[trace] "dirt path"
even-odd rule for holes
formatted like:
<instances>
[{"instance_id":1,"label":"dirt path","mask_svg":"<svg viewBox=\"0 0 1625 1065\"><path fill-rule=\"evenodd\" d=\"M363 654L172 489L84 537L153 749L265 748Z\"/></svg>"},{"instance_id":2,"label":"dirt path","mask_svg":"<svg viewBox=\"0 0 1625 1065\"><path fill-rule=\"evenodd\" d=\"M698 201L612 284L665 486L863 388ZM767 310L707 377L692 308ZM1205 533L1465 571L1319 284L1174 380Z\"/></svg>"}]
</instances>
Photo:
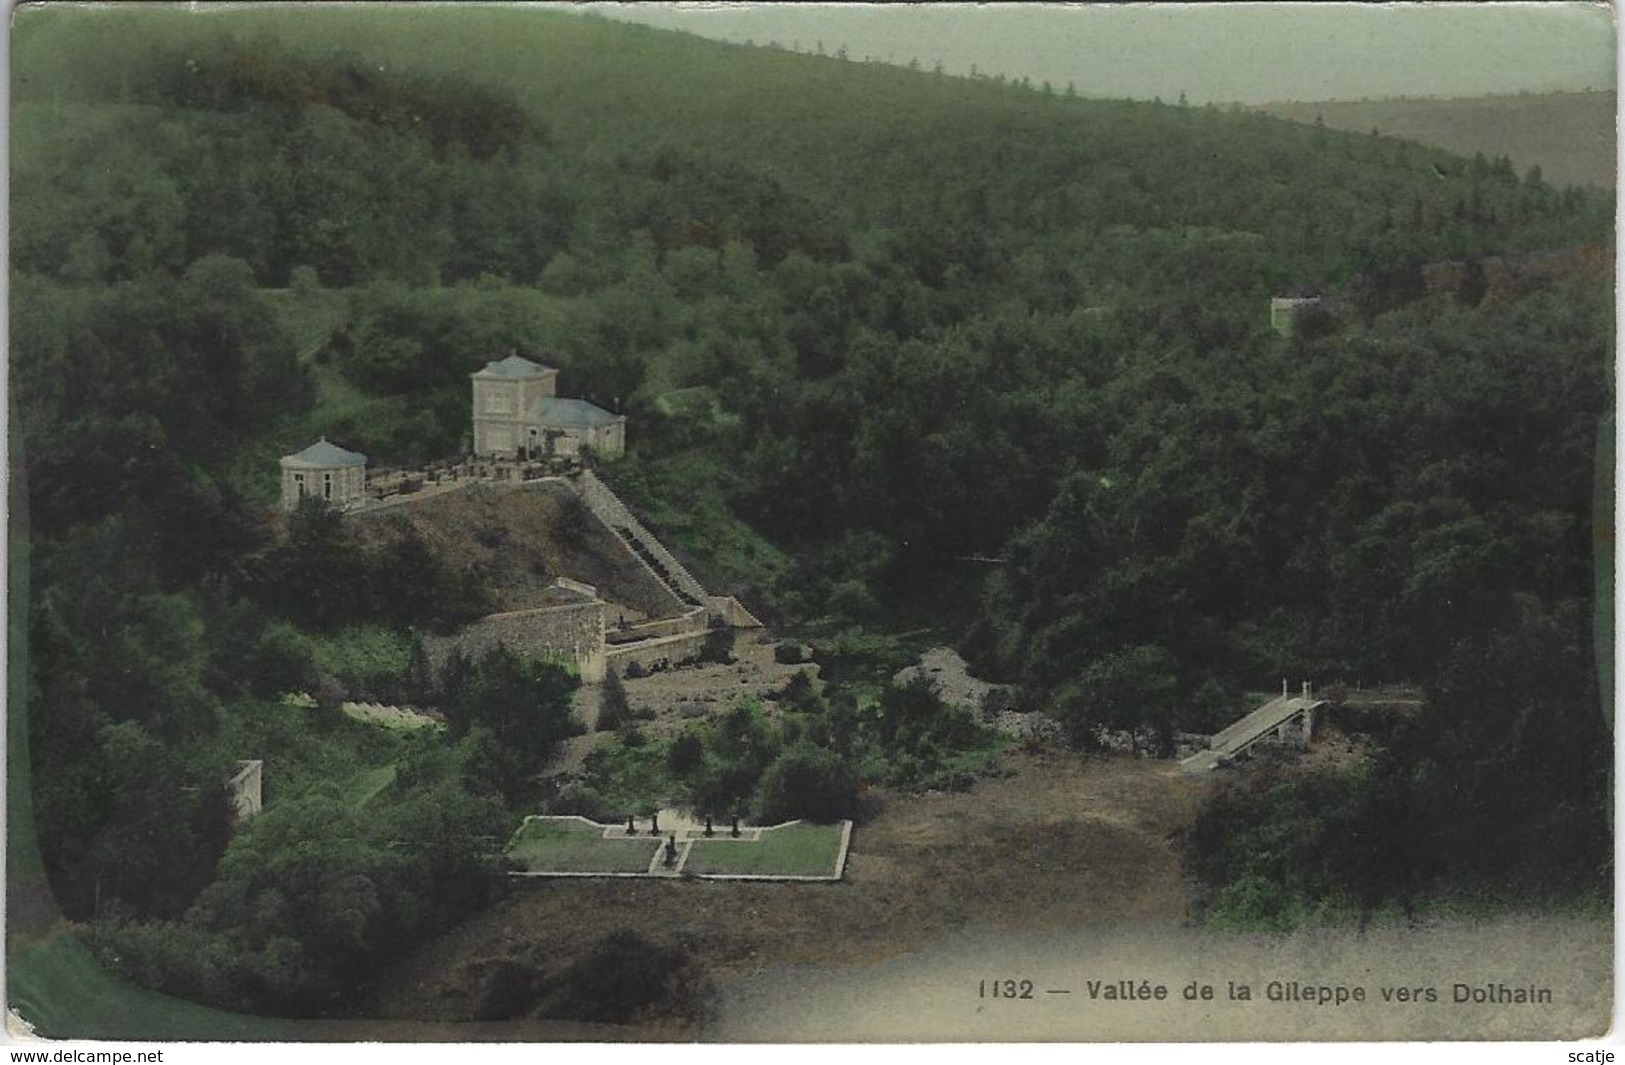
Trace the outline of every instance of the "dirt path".
<instances>
[{"instance_id":1,"label":"dirt path","mask_svg":"<svg viewBox=\"0 0 1625 1065\"><path fill-rule=\"evenodd\" d=\"M369 1010L375 1016L449 1020L468 1016L472 999L470 969L504 958L555 971L615 930L629 930L656 942L686 944L712 979L721 982L777 965L846 963L882 959L926 945L948 932L971 926L1031 931L1089 924L1179 921L1187 915L1183 878L1169 835L1189 822L1206 784L1181 776L1172 763L1062 755L1011 754L1000 777L980 781L970 792L879 796L880 812L855 832L845 882L829 885L574 880L524 882L496 906L426 946L385 978Z\"/></svg>"}]
</instances>

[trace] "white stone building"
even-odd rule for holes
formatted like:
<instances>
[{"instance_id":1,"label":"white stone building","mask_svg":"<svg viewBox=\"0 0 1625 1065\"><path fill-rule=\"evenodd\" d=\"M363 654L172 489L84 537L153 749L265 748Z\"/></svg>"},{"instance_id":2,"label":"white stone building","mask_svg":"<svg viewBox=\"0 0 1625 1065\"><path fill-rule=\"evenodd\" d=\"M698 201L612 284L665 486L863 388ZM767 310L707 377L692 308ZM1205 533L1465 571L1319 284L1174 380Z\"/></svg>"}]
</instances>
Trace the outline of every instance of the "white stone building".
<instances>
[{"instance_id":1,"label":"white stone building","mask_svg":"<svg viewBox=\"0 0 1625 1065\"><path fill-rule=\"evenodd\" d=\"M474 431L473 450L478 456L527 458L548 455L574 455L589 447L600 454L621 454L625 447L625 416L610 413L585 400L558 397L555 393L557 370L542 366L514 353L491 363L471 375Z\"/></svg>"},{"instance_id":2,"label":"white stone building","mask_svg":"<svg viewBox=\"0 0 1625 1065\"><path fill-rule=\"evenodd\" d=\"M305 497L316 497L342 509L357 505L365 500L366 456L332 444L324 438L297 453L282 457L280 461L282 472L281 501L284 509L295 510Z\"/></svg>"}]
</instances>

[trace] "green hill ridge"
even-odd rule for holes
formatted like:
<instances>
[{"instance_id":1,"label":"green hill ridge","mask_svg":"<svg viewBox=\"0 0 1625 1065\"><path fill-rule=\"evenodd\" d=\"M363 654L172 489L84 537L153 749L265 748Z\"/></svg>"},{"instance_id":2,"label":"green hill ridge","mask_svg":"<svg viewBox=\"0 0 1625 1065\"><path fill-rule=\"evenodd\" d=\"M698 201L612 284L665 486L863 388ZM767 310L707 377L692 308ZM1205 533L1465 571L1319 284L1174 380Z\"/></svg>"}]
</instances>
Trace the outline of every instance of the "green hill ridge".
<instances>
[{"instance_id":1,"label":"green hill ridge","mask_svg":"<svg viewBox=\"0 0 1625 1065\"><path fill-rule=\"evenodd\" d=\"M20 10L13 41L12 450L27 465L29 750L43 866L87 942L158 987L221 1005L312 1015L354 1006L369 975L484 904L496 882L502 825L546 798L535 780L568 727L570 678L500 655L437 681L418 668L415 637L479 613L482 579L422 536L360 537L334 514L267 522L277 460L323 434L381 464L409 465L468 446L470 371L508 349L558 368L567 393L628 414L628 452L600 474L691 555L710 587L740 594L818 650L825 681L782 735L735 707L732 764L698 740L687 753L735 803L789 768L838 784L922 781L981 739L981 725L887 682L919 639L953 643L1019 707L1055 716L1077 748L1119 741L1166 754L1182 733L1214 731L1277 678L1419 685L1427 706L1335 781L1269 780L1215 803L1192 834L1193 862L1232 925L1281 928L1305 913L1359 913L1457 892L1514 900L1599 891L1607 873L1609 760L1591 637L1596 426L1612 405L1612 200L1488 159L1233 110L1076 98L1035 87L721 44L568 13L495 8L124 9L54 6ZM215 784L248 743L390 779L363 813L308 777L233 836ZM445 701L450 735L378 741L326 713L345 684ZM1323 298L1282 332L1270 328L1270 298ZM664 765L634 734L612 752ZM320 704L289 712L279 695L309 688Z\"/></svg>"}]
</instances>

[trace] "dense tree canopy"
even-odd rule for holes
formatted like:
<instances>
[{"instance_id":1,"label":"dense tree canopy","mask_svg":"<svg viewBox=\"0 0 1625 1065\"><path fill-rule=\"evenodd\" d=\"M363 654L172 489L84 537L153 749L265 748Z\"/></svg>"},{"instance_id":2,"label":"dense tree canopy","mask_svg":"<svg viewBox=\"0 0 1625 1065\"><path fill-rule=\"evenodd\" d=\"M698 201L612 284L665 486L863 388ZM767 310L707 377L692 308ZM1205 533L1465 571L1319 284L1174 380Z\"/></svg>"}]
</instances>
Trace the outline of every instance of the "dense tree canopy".
<instances>
[{"instance_id":1,"label":"dense tree canopy","mask_svg":"<svg viewBox=\"0 0 1625 1065\"><path fill-rule=\"evenodd\" d=\"M1212 730L1247 691L1284 675L1422 684L1427 710L1369 774L1297 796L1328 811L1307 839L1393 840L1379 859L1412 879L1373 880L1367 848L1263 862L1223 849L1287 803L1216 806L1201 866L1253 915L1290 910L1292 893L1359 898L1548 869L1596 874L1606 864L1606 752L1591 641L1594 433L1611 402L1610 197L1392 139L1312 129L1241 111L1080 99L1007 84L709 43L557 13L482 9L429 36L404 12L238 10L203 29L179 13L56 10L21 14L12 129L12 441L31 540L29 728L45 864L72 918L101 919L100 940L159 986L255 1008L319 1011L402 936L442 927L489 885L496 825L567 730L571 678L552 666L496 655L430 678L416 636L484 610L480 582L411 537L366 549L337 516L317 510L269 522L276 459L325 432L383 463L414 463L466 445L469 371L510 347L559 367L568 392L631 415L632 454L602 472L689 550L703 577L839 648L878 632L929 629L1085 741L1103 729L1138 731L1162 750L1179 729ZM747 705L657 760L708 807L830 814L850 808L857 779L912 786L960 779L959 755L991 741L928 690L876 686L865 699L797 693L798 709L774 726ZM453 736L397 759L340 721L330 705L375 674L404 691L439 688ZM228 841L220 781L252 747L298 766L288 801ZM1288 340L1268 329L1268 298L1290 292L1328 297ZM349 781L361 799L321 789L317 765Z\"/></svg>"}]
</instances>

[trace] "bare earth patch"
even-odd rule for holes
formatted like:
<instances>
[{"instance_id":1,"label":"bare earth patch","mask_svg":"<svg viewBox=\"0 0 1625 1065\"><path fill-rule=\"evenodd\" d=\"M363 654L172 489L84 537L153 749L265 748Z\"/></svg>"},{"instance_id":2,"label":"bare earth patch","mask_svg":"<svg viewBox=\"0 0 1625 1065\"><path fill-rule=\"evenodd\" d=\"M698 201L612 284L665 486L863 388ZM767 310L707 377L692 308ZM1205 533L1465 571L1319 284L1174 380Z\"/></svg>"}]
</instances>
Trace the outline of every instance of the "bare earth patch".
<instances>
[{"instance_id":1,"label":"bare earth patch","mask_svg":"<svg viewBox=\"0 0 1625 1065\"><path fill-rule=\"evenodd\" d=\"M631 621L672 613L677 603L607 528L589 516L566 484L539 481L522 488L475 484L451 493L384 510L358 513L353 524L363 542L373 546L388 543L406 527L414 529L435 556L477 568L497 591L496 610L519 610L541 605L552 579L562 575L594 586L613 606L611 621L622 615Z\"/></svg>"},{"instance_id":2,"label":"bare earth patch","mask_svg":"<svg viewBox=\"0 0 1625 1065\"><path fill-rule=\"evenodd\" d=\"M980 781L970 792L875 796L881 812L854 831L844 882L827 884L546 880L521 883L497 905L427 945L385 977L367 1012L383 1017L453 1020L470 1016L469 967L508 958L551 971L583 955L612 931L631 931L652 941L688 945L707 978L720 982L783 965L856 963L888 958L929 944L947 932L973 925L1034 931L1093 924L1181 921L1187 916L1183 879L1170 836L1191 820L1207 783L1181 776L1173 763L1056 754L1010 753L1003 758L1006 775Z\"/></svg>"}]
</instances>

